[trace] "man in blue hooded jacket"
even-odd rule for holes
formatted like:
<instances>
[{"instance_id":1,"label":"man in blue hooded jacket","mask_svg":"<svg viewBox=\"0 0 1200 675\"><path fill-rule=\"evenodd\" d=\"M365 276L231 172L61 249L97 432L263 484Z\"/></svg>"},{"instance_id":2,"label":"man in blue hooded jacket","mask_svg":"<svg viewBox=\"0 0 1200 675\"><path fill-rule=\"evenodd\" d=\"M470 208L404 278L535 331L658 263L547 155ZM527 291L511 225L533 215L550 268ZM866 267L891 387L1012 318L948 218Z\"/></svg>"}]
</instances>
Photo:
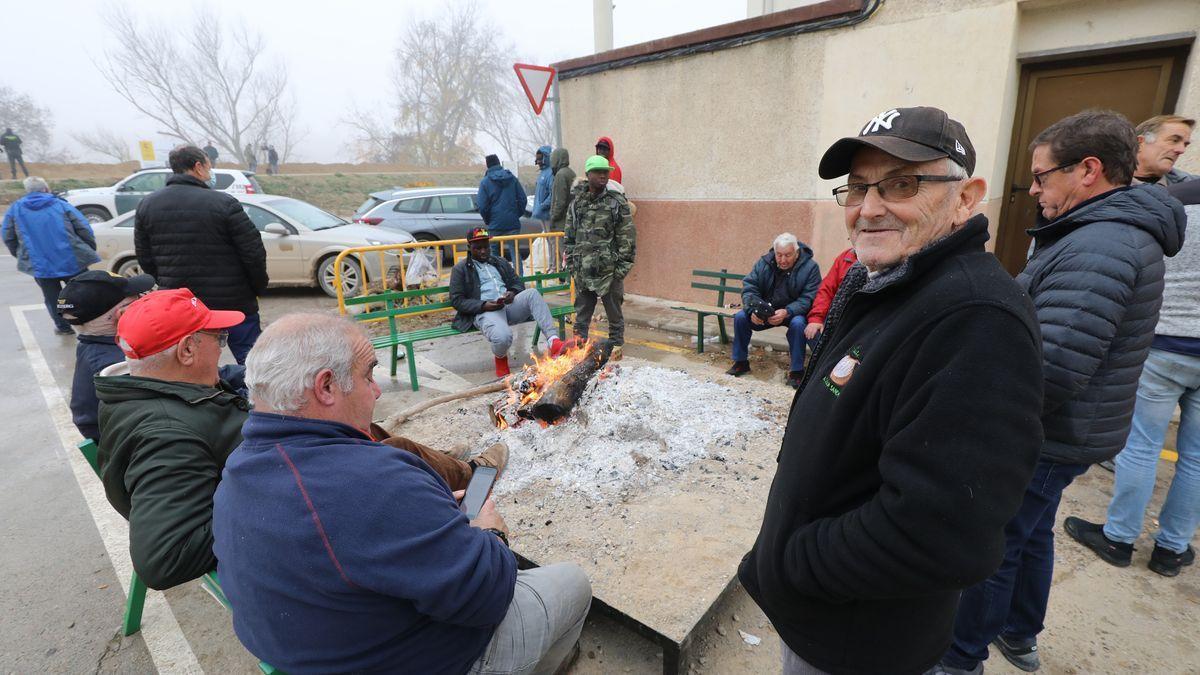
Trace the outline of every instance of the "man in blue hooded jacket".
<instances>
[{"instance_id":1,"label":"man in blue hooded jacket","mask_svg":"<svg viewBox=\"0 0 1200 675\"><path fill-rule=\"evenodd\" d=\"M486 229L495 237L518 234L521 226L520 219L524 212L527 204L527 196L516 176L502 166L496 155L488 155L485 160L487 169L480 183L477 195L477 204ZM493 253L514 262L513 247L508 245L502 255L498 244L493 243Z\"/></svg>"},{"instance_id":2,"label":"man in blue hooded jacket","mask_svg":"<svg viewBox=\"0 0 1200 675\"><path fill-rule=\"evenodd\" d=\"M744 279L742 289L743 309L734 316L735 333L732 348L733 365L726 373L738 377L750 372L748 349L752 332L786 325L790 356L790 369L786 382L793 388L798 387L803 377L806 342L804 332L807 321L806 317L821 283L820 270L812 255L812 250L790 233L783 233L775 239L772 250L763 255Z\"/></svg>"},{"instance_id":3,"label":"man in blue hooded jacket","mask_svg":"<svg viewBox=\"0 0 1200 675\"><path fill-rule=\"evenodd\" d=\"M537 151L535 157L535 163L540 169L537 179L532 214L533 218L541 221L542 229L546 230L546 221L550 218L551 195L554 173L550 165L552 150L550 145L543 145Z\"/></svg>"},{"instance_id":4,"label":"man in blue hooded jacket","mask_svg":"<svg viewBox=\"0 0 1200 675\"><path fill-rule=\"evenodd\" d=\"M100 261L94 234L86 218L74 207L50 193L50 188L44 179L35 176L24 179L26 195L12 204L4 216L0 232L7 248L16 259L18 271L31 275L42 290L45 305L60 335L74 335L72 328L57 312L57 299L64 284L96 262Z\"/></svg>"}]
</instances>

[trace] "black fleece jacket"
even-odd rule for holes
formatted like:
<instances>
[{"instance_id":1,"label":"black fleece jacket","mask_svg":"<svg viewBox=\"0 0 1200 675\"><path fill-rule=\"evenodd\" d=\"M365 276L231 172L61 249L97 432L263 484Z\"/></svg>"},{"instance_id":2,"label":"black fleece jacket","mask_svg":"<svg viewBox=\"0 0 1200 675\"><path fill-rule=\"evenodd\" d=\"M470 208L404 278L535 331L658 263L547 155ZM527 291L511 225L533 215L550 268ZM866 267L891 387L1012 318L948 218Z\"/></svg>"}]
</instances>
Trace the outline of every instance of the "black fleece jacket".
<instances>
[{"instance_id":1,"label":"black fleece jacket","mask_svg":"<svg viewBox=\"0 0 1200 675\"><path fill-rule=\"evenodd\" d=\"M992 255L984 251L988 221L978 215L954 233L915 254L898 267L868 282L865 267L856 263L844 280L804 383L794 398L760 535L740 567L739 578L793 651L812 665L832 673L920 673L936 663L949 644L960 590L986 578L997 568L1004 551L1003 527L1018 509L1041 445L1042 379L1038 329L1030 301Z\"/></svg>"}]
</instances>

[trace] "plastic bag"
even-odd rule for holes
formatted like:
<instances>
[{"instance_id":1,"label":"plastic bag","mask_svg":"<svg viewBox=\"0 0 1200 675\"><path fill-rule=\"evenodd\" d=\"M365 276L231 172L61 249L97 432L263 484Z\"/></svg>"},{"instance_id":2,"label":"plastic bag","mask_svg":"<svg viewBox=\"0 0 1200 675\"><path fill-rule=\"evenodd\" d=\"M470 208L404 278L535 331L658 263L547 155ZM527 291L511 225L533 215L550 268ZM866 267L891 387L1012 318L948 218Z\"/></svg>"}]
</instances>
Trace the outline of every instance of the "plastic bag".
<instances>
[{"instance_id":1,"label":"plastic bag","mask_svg":"<svg viewBox=\"0 0 1200 675\"><path fill-rule=\"evenodd\" d=\"M438 279L437 271L429 254L423 251L415 251L411 257L405 273L405 283L408 288L418 288L425 284L436 283Z\"/></svg>"},{"instance_id":2,"label":"plastic bag","mask_svg":"<svg viewBox=\"0 0 1200 675\"><path fill-rule=\"evenodd\" d=\"M552 259L551 248L546 238L538 238L533 241L526 264L526 271L530 274L541 274L549 272L552 267Z\"/></svg>"}]
</instances>

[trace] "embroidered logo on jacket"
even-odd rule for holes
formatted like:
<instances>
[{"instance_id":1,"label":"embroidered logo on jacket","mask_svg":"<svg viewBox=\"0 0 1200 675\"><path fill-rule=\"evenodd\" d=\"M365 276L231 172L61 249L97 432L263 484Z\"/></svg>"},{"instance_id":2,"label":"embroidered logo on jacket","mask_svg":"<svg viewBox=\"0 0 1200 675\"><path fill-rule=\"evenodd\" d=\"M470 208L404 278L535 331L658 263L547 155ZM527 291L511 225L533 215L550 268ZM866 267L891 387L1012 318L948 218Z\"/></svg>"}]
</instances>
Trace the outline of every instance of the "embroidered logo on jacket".
<instances>
[{"instance_id":1,"label":"embroidered logo on jacket","mask_svg":"<svg viewBox=\"0 0 1200 675\"><path fill-rule=\"evenodd\" d=\"M840 396L842 388L849 382L862 359L862 345L856 345L843 356L835 365L828 375L823 378L823 382L827 389L836 396Z\"/></svg>"}]
</instances>

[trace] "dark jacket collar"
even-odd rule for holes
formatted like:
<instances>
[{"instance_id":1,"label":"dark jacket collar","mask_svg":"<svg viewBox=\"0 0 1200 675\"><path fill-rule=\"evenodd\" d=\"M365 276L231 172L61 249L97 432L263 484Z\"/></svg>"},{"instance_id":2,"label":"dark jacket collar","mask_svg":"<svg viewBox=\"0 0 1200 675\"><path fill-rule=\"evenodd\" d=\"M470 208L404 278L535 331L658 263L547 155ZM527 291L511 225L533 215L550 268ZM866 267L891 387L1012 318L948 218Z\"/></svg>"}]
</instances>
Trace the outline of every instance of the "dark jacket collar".
<instances>
[{"instance_id":1,"label":"dark jacket collar","mask_svg":"<svg viewBox=\"0 0 1200 675\"><path fill-rule=\"evenodd\" d=\"M1027 231L1036 240L1039 248L1046 242L1058 240L1078 229L1090 224L1104 222L1121 224L1142 230L1151 235L1160 245L1167 256L1174 256L1182 246L1187 219L1181 203L1169 195L1166 189L1153 183L1116 188L1085 201L1050 222L1040 219L1037 226Z\"/></svg>"},{"instance_id":2,"label":"dark jacket collar","mask_svg":"<svg viewBox=\"0 0 1200 675\"><path fill-rule=\"evenodd\" d=\"M166 185L182 184L210 189L210 186L206 183L188 174L172 174L166 181Z\"/></svg>"},{"instance_id":3,"label":"dark jacket collar","mask_svg":"<svg viewBox=\"0 0 1200 675\"><path fill-rule=\"evenodd\" d=\"M116 346L116 335L97 335L77 334L77 340L82 343L111 345Z\"/></svg>"},{"instance_id":4,"label":"dark jacket collar","mask_svg":"<svg viewBox=\"0 0 1200 675\"><path fill-rule=\"evenodd\" d=\"M280 414L251 411L243 427L243 438L248 442L264 443L281 441L287 438L297 437L335 439L342 438L355 441L372 440L367 432L339 422L300 417Z\"/></svg>"}]
</instances>

